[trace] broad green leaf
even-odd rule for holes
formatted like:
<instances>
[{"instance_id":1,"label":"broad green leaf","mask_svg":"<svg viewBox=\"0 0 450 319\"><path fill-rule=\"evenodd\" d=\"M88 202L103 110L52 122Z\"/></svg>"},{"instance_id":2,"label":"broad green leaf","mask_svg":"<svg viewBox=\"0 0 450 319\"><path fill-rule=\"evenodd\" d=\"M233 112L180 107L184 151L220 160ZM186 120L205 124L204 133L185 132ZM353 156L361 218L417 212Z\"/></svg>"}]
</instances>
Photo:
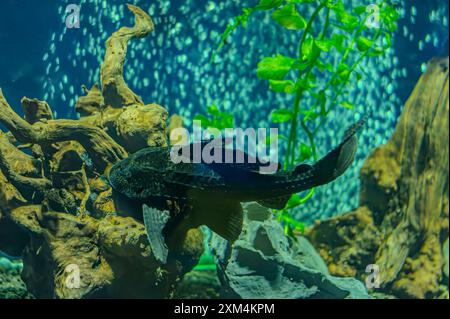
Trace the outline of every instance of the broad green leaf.
<instances>
[{"instance_id":1,"label":"broad green leaf","mask_svg":"<svg viewBox=\"0 0 450 319\"><path fill-rule=\"evenodd\" d=\"M357 47L359 51L364 52L368 51L373 45L373 41L363 36L359 36L357 40Z\"/></svg>"},{"instance_id":2,"label":"broad green leaf","mask_svg":"<svg viewBox=\"0 0 450 319\"><path fill-rule=\"evenodd\" d=\"M280 123L287 122L291 120L293 115L291 110L285 109L277 109L279 110L275 110L272 112L271 119L273 123Z\"/></svg>"},{"instance_id":3,"label":"broad green leaf","mask_svg":"<svg viewBox=\"0 0 450 319\"><path fill-rule=\"evenodd\" d=\"M336 85L343 83L343 81L347 81L350 77L350 72L351 74L350 68L347 64L343 63L342 63L338 65L337 69L337 73L338 77L336 80L337 82L331 84Z\"/></svg>"},{"instance_id":4,"label":"broad green leaf","mask_svg":"<svg viewBox=\"0 0 450 319\"><path fill-rule=\"evenodd\" d=\"M312 152L311 148L307 145L303 143L301 143L300 148L300 155L298 160L299 162L303 162L306 161L312 157Z\"/></svg>"},{"instance_id":5,"label":"broad green leaf","mask_svg":"<svg viewBox=\"0 0 450 319\"><path fill-rule=\"evenodd\" d=\"M200 121L201 122L201 126L206 127L211 126L211 121L206 117L203 115L199 114L194 117L195 122L196 121Z\"/></svg>"},{"instance_id":6,"label":"broad green leaf","mask_svg":"<svg viewBox=\"0 0 450 319\"><path fill-rule=\"evenodd\" d=\"M339 23L336 26L349 32L353 31L358 25L359 23L359 19L348 12L346 11L343 3L342 0L339 0L333 8L332 8L335 14Z\"/></svg>"},{"instance_id":7,"label":"broad green leaf","mask_svg":"<svg viewBox=\"0 0 450 319\"><path fill-rule=\"evenodd\" d=\"M287 0L288 3L312 3L316 1L317 0Z\"/></svg>"},{"instance_id":8,"label":"broad green leaf","mask_svg":"<svg viewBox=\"0 0 450 319\"><path fill-rule=\"evenodd\" d=\"M305 70L312 65L312 63L311 61L307 61L302 63L298 61L297 61L292 65L292 69L304 71Z\"/></svg>"},{"instance_id":9,"label":"broad green leaf","mask_svg":"<svg viewBox=\"0 0 450 319\"><path fill-rule=\"evenodd\" d=\"M273 91L277 92L281 92L291 94L295 92L296 90L295 84L293 81L289 80L270 80L269 83L270 83L270 87Z\"/></svg>"},{"instance_id":10,"label":"broad green leaf","mask_svg":"<svg viewBox=\"0 0 450 319\"><path fill-rule=\"evenodd\" d=\"M340 63L337 68L338 73L345 72L343 71L348 71L350 68L347 64L343 63Z\"/></svg>"},{"instance_id":11,"label":"broad green leaf","mask_svg":"<svg viewBox=\"0 0 450 319\"><path fill-rule=\"evenodd\" d=\"M359 15L363 14L367 12L367 6L363 5L359 6L358 6L353 9L353 12L358 15Z\"/></svg>"},{"instance_id":12,"label":"broad green leaf","mask_svg":"<svg viewBox=\"0 0 450 319\"><path fill-rule=\"evenodd\" d=\"M353 109L356 107L353 104L347 101L344 101L340 103L340 105L348 109Z\"/></svg>"},{"instance_id":13,"label":"broad green leaf","mask_svg":"<svg viewBox=\"0 0 450 319\"><path fill-rule=\"evenodd\" d=\"M329 62L326 63L326 64L320 60L317 60L317 66L320 72L329 71L329 72L333 72L334 70L333 65Z\"/></svg>"},{"instance_id":14,"label":"broad green leaf","mask_svg":"<svg viewBox=\"0 0 450 319\"><path fill-rule=\"evenodd\" d=\"M334 47L341 53L345 52L346 49L345 44L346 36L342 34L333 33L331 41Z\"/></svg>"},{"instance_id":15,"label":"broad green leaf","mask_svg":"<svg viewBox=\"0 0 450 319\"><path fill-rule=\"evenodd\" d=\"M207 107L207 113L209 117L199 114L194 117L194 121L195 120L201 121L201 125L208 128L215 128L220 129L230 128L234 127L234 117L232 114L225 112L221 112L219 108L218 108L216 104L213 104Z\"/></svg>"},{"instance_id":16,"label":"broad green leaf","mask_svg":"<svg viewBox=\"0 0 450 319\"><path fill-rule=\"evenodd\" d=\"M301 30L306 28L307 23L305 19L299 14L296 8L295 4L288 4L275 11L272 16L275 21L279 24L287 29L292 30Z\"/></svg>"},{"instance_id":17,"label":"broad green leaf","mask_svg":"<svg viewBox=\"0 0 450 319\"><path fill-rule=\"evenodd\" d=\"M255 7L258 9L263 10L269 10L280 6L283 2L283 0L260 0L259 4Z\"/></svg>"},{"instance_id":18,"label":"broad green leaf","mask_svg":"<svg viewBox=\"0 0 450 319\"><path fill-rule=\"evenodd\" d=\"M293 194L295 195L292 195L288 202L287 207L292 208L299 206L301 202L301 199L299 195L297 194Z\"/></svg>"},{"instance_id":19,"label":"broad green leaf","mask_svg":"<svg viewBox=\"0 0 450 319\"><path fill-rule=\"evenodd\" d=\"M219 109L216 104L213 104L207 107L207 112L212 115L214 116L218 116L220 112Z\"/></svg>"},{"instance_id":20,"label":"broad green leaf","mask_svg":"<svg viewBox=\"0 0 450 319\"><path fill-rule=\"evenodd\" d=\"M397 22L399 18L399 14L394 7L393 7L389 5L384 5L380 12L380 16L382 20L388 31L393 32L397 30L398 26L397 27Z\"/></svg>"},{"instance_id":21,"label":"broad green leaf","mask_svg":"<svg viewBox=\"0 0 450 319\"><path fill-rule=\"evenodd\" d=\"M391 34L390 34L387 32L384 33L384 37L385 47L386 49L392 47L392 39Z\"/></svg>"},{"instance_id":22,"label":"broad green leaf","mask_svg":"<svg viewBox=\"0 0 450 319\"><path fill-rule=\"evenodd\" d=\"M303 59L306 60L310 58L312 56L314 47L314 38L312 37L308 37L303 44L302 49L302 51Z\"/></svg>"},{"instance_id":23,"label":"broad green leaf","mask_svg":"<svg viewBox=\"0 0 450 319\"><path fill-rule=\"evenodd\" d=\"M262 60L258 65L257 74L260 78L267 80L280 80L284 78L291 69L293 64L296 60L295 59L278 54L276 57L267 57Z\"/></svg>"},{"instance_id":24,"label":"broad green leaf","mask_svg":"<svg viewBox=\"0 0 450 319\"><path fill-rule=\"evenodd\" d=\"M316 40L315 43L320 50L325 52L329 52L331 49L333 45L332 41L328 40Z\"/></svg>"},{"instance_id":25,"label":"broad green leaf","mask_svg":"<svg viewBox=\"0 0 450 319\"><path fill-rule=\"evenodd\" d=\"M303 88L307 88L306 89L311 87L315 87L316 85L317 78L311 71L308 76L306 81L304 81L306 86Z\"/></svg>"},{"instance_id":26,"label":"broad green leaf","mask_svg":"<svg viewBox=\"0 0 450 319\"><path fill-rule=\"evenodd\" d=\"M369 55L370 57L379 56L383 55L385 52L386 51L382 48L380 47L376 47L372 49L369 53Z\"/></svg>"},{"instance_id":27,"label":"broad green leaf","mask_svg":"<svg viewBox=\"0 0 450 319\"><path fill-rule=\"evenodd\" d=\"M307 90L308 89L312 86L308 79L301 79L296 82L296 87L297 89L300 88Z\"/></svg>"}]
</instances>

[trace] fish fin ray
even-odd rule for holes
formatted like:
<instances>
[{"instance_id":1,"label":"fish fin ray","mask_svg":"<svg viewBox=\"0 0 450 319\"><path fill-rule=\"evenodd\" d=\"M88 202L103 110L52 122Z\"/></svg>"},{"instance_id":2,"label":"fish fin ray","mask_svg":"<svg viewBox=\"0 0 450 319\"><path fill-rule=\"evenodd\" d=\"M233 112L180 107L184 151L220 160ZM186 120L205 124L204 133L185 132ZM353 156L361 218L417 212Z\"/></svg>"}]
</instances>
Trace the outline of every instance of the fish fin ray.
<instances>
[{"instance_id":1,"label":"fish fin ray","mask_svg":"<svg viewBox=\"0 0 450 319\"><path fill-rule=\"evenodd\" d=\"M167 262L168 252L168 248L166 244L164 239L163 230L170 218L170 214L169 211L161 211L155 208L148 206L144 204L142 208L143 208L143 219L151 249L154 256L158 261L164 264Z\"/></svg>"},{"instance_id":2,"label":"fish fin ray","mask_svg":"<svg viewBox=\"0 0 450 319\"><path fill-rule=\"evenodd\" d=\"M345 141L350 138L357 134L362 127L367 121L368 117L366 114L362 119L357 122L347 129L345 133L344 138L343 140Z\"/></svg>"},{"instance_id":3,"label":"fish fin ray","mask_svg":"<svg viewBox=\"0 0 450 319\"><path fill-rule=\"evenodd\" d=\"M230 242L236 241L239 237L241 233L243 224L243 212L241 204L237 202L230 205L224 205L221 210L223 209L223 213L217 214L214 219L210 219L205 223L211 230Z\"/></svg>"},{"instance_id":4,"label":"fish fin ray","mask_svg":"<svg viewBox=\"0 0 450 319\"><path fill-rule=\"evenodd\" d=\"M342 175L347 170L354 160L357 151L358 145L358 139L356 135L356 131L353 131L352 135L346 137L342 143L336 148L319 161L313 166L314 172L315 182L316 186L324 185L336 179Z\"/></svg>"}]
</instances>

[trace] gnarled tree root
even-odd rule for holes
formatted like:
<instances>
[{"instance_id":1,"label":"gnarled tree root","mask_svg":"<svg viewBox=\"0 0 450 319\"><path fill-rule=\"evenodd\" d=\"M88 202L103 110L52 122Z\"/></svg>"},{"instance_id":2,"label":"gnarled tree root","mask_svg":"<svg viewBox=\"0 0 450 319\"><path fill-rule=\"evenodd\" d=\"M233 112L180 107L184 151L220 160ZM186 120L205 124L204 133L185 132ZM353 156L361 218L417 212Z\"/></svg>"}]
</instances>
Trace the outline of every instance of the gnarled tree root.
<instances>
[{"instance_id":1,"label":"gnarled tree root","mask_svg":"<svg viewBox=\"0 0 450 319\"><path fill-rule=\"evenodd\" d=\"M0 124L9 129L8 133L0 132L0 250L4 250L13 255L22 254L24 265L22 276L29 289L36 297L55 298L125 297L130 298L170 297L178 279L195 265L203 251L203 240L201 230L192 229L171 253L167 265L160 265L152 254L142 222L126 216L139 217L140 213L135 204L115 194L105 180L109 167L134 152L145 147L167 145L166 127L167 111L157 104L146 105L126 84L123 78L123 70L128 40L145 37L154 28L151 18L140 8L128 4L135 17L135 26L123 27L112 35L106 43L106 53L101 72L102 88L96 84L89 90L84 87L86 95L78 100L75 106L81 117L77 120L55 119L47 102L24 97L21 104L26 118L21 118L10 106L0 90Z\"/></svg>"}]
</instances>

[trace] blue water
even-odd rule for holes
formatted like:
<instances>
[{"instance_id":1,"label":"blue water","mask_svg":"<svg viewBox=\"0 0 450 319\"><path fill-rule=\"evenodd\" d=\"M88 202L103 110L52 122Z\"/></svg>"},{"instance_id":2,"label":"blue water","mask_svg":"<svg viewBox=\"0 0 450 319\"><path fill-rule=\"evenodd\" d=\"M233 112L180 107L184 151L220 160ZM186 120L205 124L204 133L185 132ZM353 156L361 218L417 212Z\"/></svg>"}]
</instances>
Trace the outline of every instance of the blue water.
<instances>
[{"instance_id":1,"label":"blue water","mask_svg":"<svg viewBox=\"0 0 450 319\"><path fill-rule=\"evenodd\" d=\"M104 55L104 42L110 34L120 26L133 24L132 15L126 10L125 3L131 2L147 10L155 21L156 29L147 39L132 42L128 52L126 68L126 79L131 88L148 103L157 103L166 107L170 113L178 113L188 120L214 102L225 110L235 114L237 125L241 127L266 127L272 109L292 106L291 98L268 91L266 83L255 76L257 62L263 57L277 53L289 54L296 51L299 35L287 32L270 22L269 16L262 14L250 21L248 28L237 31L219 55L219 63L211 64L209 59L218 37L232 17L239 14L244 2L236 1L175 0L167 1L73 1L48 0L44 3L33 0L2 0L0 7L0 86L9 102L20 114L20 97L25 96L47 100L58 117L76 118L74 103L82 93L81 85L90 86L99 81L99 67ZM375 147L387 141L394 128L403 105L430 58L436 55L448 54L448 2L437 0L405 0L400 3L402 15L394 41L394 46L388 56L378 60L373 59L367 63L366 70L370 75L362 85L351 87L350 98L357 106L356 111L336 111L318 135L319 153L323 155L338 142L345 128L364 113L372 115L362 136L356 164L339 181L319 189L314 198L296 212L298 218L309 221L345 212L358 206L358 174L364 159ZM81 4L81 29L66 29L64 9L68 3ZM351 5L368 4L371 1L351 0ZM245 1L249 6L257 1Z\"/></svg>"}]
</instances>

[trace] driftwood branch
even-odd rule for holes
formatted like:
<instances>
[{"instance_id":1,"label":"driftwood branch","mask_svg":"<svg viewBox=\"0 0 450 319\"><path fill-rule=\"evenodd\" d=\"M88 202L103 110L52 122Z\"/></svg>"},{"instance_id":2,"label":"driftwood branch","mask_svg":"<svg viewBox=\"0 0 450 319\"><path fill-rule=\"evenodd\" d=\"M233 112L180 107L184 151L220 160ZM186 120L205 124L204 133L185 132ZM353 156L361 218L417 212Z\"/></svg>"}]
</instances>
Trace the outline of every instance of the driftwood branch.
<instances>
[{"instance_id":1,"label":"driftwood branch","mask_svg":"<svg viewBox=\"0 0 450 319\"><path fill-rule=\"evenodd\" d=\"M44 178L32 178L23 176L14 171L4 155L4 154L0 153L0 168L3 173L8 180L15 186L20 190L25 189L30 189L34 191L42 191L51 188L52 184L48 179Z\"/></svg>"},{"instance_id":2,"label":"driftwood branch","mask_svg":"<svg viewBox=\"0 0 450 319\"><path fill-rule=\"evenodd\" d=\"M9 142L8 138L6 137L4 133L0 132L0 170L6 179L23 194L31 192L41 192L51 187L51 182L47 179L42 177L41 163L22 152Z\"/></svg>"},{"instance_id":3,"label":"driftwood branch","mask_svg":"<svg viewBox=\"0 0 450 319\"><path fill-rule=\"evenodd\" d=\"M321 254L328 262L330 272L342 276L356 276L363 279L371 274L366 273L366 267L372 264L379 265L379 285L384 291L402 298L436 298L441 296L440 285L444 283L443 267L445 255L443 246L449 235L449 58L434 58L428 65L427 70L421 77L405 106L393 136L387 144L378 148L367 158L361 171L360 207L354 211L317 224L308 235Z\"/></svg>"},{"instance_id":4,"label":"driftwood branch","mask_svg":"<svg viewBox=\"0 0 450 319\"><path fill-rule=\"evenodd\" d=\"M101 71L101 80L104 99L106 104L115 107L121 107L136 104L144 105L143 101L128 87L123 78L123 68L126 56L128 41L135 38L142 38L146 36L154 29L154 25L150 17L141 9L135 6L129 4L128 7L135 15L135 25L132 27L124 27L113 33L111 37L106 41L106 53L103 65Z\"/></svg>"},{"instance_id":5,"label":"driftwood branch","mask_svg":"<svg viewBox=\"0 0 450 319\"><path fill-rule=\"evenodd\" d=\"M134 152L149 146L161 146L167 143L166 129L167 111L157 104L146 105L126 84L123 77L123 69L129 40L146 36L154 27L151 19L143 10L131 5L127 6L135 14L135 26L119 28L106 42L106 55L101 70L102 89L96 84L89 90L83 86L86 95L78 99L74 109L81 115L78 120L54 119L52 110L47 102L26 98L22 98L23 118L12 109L0 90L0 125L10 131L6 133L0 132L0 250L9 249L14 256L23 255L24 268L22 276L29 290L38 298L127 297L147 298L152 297L166 297L171 294L176 280L196 264L203 250L201 230L191 231L174 255L170 265L163 267L156 261L148 244L144 225L135 219L124 217L139 214L134 204L114 194L104 177L108 167L127 156L127 152ZM83 274L80 289L67 289L65 268L70 264L77 264ZM13 239L7 242L5 238Z\"/></svg>"},{"instance_id":6,"label":"driftwood branch","mask_svg":"<svg viewBox=\"0 0 450 319\"><path fill-rule=\"evenodd\" d=\"M53 119L52 111L50 107L47 102L36 99L31 99L24 97L21 101L25 119L28 123L33 124L39 121L45 121Z\"/></svg>"},{"instance_id":7,"label":"driftwood branch","mask_svg":"<svg viewBox=\"0 0 450 319\"><path fill-rule=\"evenodd\" d=\"M73 120L50 120L46 122L37 122L34 124L30 124L15 113L4 97L0 89L0 123L4 124L12 133L19 142L43 145L66 141L77 141L85 148L98 170L102 173L109 165L127 157L127 152L117 143L105 132L99 128L94 126L85 124L79 121Z\"/></svg>"},{"instance_id":8,"label":"driftwood branch","mask_svg":"<svg viewBox=\"0 0 450 319\"><path fill-rule=\"evenodd\" d=\"M382 284L388 285L398 280L395 284L396 289L403 289L406 293L416 293L420 290L413 283L414 278L430 278L428 284L432 286L436 285L436 279L441 273L441 242L442 223L445 207L448 203L449 181L449 147L448 143L449 137L449 71L448 59L434 59L428 66L428 71L423 75L405 106L405 111L401 117L391 143L395 146L402 169L398 181L400 206L402 213L402 219L377 252L376 263L382 265L384 269L380 272ZM408 275L398 276L404 268L408 268ZM434 273L437 277L429 277L430 273ZM414 259L406 260L412 255Z\"/></svg>"}]
</instances>

